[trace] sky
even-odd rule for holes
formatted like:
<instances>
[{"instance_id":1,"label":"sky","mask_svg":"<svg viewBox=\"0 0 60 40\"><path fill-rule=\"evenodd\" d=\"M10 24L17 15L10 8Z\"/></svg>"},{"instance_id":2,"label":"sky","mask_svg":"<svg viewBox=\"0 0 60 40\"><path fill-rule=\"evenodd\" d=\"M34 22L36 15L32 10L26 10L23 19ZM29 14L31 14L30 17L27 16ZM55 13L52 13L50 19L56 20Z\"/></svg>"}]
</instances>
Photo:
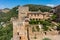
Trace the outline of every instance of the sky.
<instances>
[{"instance_id":1,"label":"sky","mask_svg":"<svg viewBox=\"0 0 60 40\"><path fill-rule=\"evenodd\" d=\"M0 9L7 8L12 8L18 5L23 6L21 5L29 4L33 4L44 5L53 7L59 5L60 5L60 0L0 0Z\"/></svg>"}]
</instances>

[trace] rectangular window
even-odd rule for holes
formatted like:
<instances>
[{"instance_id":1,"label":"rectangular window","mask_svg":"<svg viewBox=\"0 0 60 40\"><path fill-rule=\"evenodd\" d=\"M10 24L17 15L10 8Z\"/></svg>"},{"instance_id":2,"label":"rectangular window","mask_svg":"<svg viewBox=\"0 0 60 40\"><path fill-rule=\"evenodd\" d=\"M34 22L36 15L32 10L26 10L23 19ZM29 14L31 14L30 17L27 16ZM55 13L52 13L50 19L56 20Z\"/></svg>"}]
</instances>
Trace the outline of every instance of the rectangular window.
<instances>
[{"instance_id":1,"label":"rectangular window","mask_svg":"<svg viewBox=\"0 0 60 40\"><path fill-rule=\"evenodd\" d=\"M21 37L19 37L20 39L21 40Z\"/></svg>"},{"instance_id":2,"label":"rectangular window","mask_svg":"<svg viewBox=\"0 0 60 40\"><path fill-rule=\"evenodd\" d=\"M17 35L19 35L19 32L17 32Z\"/></svg>"}]
</instances>

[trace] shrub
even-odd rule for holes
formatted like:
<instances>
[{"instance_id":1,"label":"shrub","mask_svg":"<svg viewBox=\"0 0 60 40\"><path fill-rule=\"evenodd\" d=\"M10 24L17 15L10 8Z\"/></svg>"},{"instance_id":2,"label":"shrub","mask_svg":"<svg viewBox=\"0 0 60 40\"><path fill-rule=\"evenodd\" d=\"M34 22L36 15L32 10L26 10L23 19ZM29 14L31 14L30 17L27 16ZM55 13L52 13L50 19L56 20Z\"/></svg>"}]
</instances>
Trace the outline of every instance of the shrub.
<instances>
[{"instance_id":1,"label":"shrub","mask_svg":"<svg viewBox=\"0 0 60 40\"><path fill-rule=\"evenodd\" d=\"M45 40L50 40L52 39L46 38L42 39Z\"/></svg>"},{"instance_id":2,"label":"shrub","mask_svg":"<svg viewBox=\"0 0 60 40\"><path fill-rule=\"evenodd\" d=\"M51 16L51 19L54 20L57 18L57 15L53 14L53 16Z\"/></svg>"},{"instance_id":3,"label":"shrub","mask_svg":"<svg viewBox=\"0 0 60 40\"><path fill-rule=\"evenodd\" d=\"M39 26L36 26L37 31L39 32L40 29Z\"/></svg>"},{"instance_id":4,"label":"shrub","mask_svg":"<svg viewBox=\"0 0 60 40\"><path fill-rule=\"evenodd\" d=\"M33 26L32 28L32 32L35 32L35 30Z\"/></svg>"}]
</instances>

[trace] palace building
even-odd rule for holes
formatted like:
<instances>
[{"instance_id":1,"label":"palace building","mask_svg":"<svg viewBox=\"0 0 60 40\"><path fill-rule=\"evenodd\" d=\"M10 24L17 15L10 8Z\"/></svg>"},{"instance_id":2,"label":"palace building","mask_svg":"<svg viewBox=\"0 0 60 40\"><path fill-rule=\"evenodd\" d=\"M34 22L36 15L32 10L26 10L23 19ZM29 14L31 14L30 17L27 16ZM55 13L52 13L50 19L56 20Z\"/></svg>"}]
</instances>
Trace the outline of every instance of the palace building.
<instances>
[{"instance_id":1,"label":"palace building","mask_svg":"<svg viewBox=\"0 0 60 40\"><path fill-rule=\"evenodd\" d=\"M31 19L35 20L48 19L49 19L52 14L53 13L45 12L41 12L40 10L38 11L29 11L29 8L27 7L19 7L18 10L18 19L14 19L13 22L13 40L29 40L28 34L29 35L27 32L28 31L26 27L26 25L30 24L28 23Z\"/></svg>"}]
</instances>

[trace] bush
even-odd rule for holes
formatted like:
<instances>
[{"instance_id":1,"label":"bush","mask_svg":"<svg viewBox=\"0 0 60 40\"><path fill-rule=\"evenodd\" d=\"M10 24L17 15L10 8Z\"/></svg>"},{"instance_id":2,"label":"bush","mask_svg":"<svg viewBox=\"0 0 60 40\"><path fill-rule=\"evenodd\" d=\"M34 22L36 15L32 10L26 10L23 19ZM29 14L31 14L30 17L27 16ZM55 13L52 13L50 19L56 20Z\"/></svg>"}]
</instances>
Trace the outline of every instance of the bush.
<instances>
[{"instance_id":1,"label":"bush","mask_svg":"<svg viewBox=\"0 0 60 40\"><path fill-rule=\"evenodd\" d=\"M53 14L53 16L51 16L51 19L54 20L57 18L57 15Z\"/></svg>"},{"instance_id":2,"label":"bush","mask_svg":"<svg viewBox=\"0 0 60 40\"><path fill-rule=\"evenodd\" d=\"M31 20L30 19L29 24L39 24L39 21Z\"/></svg>"},{"instance_id":3,"label":"bush","mask_svg":"<svg viewBox=\"0 0 60 40\"><path fill-rule=\"evenodd\" d=\"M58 27L57 25L57 30L60 31L60 24Z\"/></svg>"},{"instance_id":4,"label":"bush","mask_svg":"<svg viewBox=\"0 0 60 40\"><path fill-rule=\"evenodd\" d=\"M50 29L46 26L44 26L43 29L44 31L48 31Z\"/></svg>"},{"instance_id":5,"label":"bush","mask_svg":"<svg viewBox=\"0 0 60 40\"><path fill-rule=\"evenodd\" d=\"M41 21L41 24L48 26L50 26L50 22L46 21Z\"/></svg>"},{"instance_id":6,"label":"bush","mask_svg":"<svg viewBox=\"0 0 60 40\"><path fill-rule=\"evenodd\" d=\"M37 31L33 28L35 27L32 27L32 32L33 32Z\"/></svg>"},{"instance_id":7,"label":"bush","mask_svg":"<svg viewBox=\"0 0 60 40\"><path fill-rule=\"evenodd\" d=\"M36 26L37 31L39 32L40 29L39 26Z\"/></svg>"},{"instance_id":8,"label":"bush","mask_svg":"<svg viewBox=\"0 0 60 40\"><path fill-rule=\"evenodd\" d=\"M50 40L52 39L46 38L42 39L45 40Z\"/></svg>"}]
</instances>

